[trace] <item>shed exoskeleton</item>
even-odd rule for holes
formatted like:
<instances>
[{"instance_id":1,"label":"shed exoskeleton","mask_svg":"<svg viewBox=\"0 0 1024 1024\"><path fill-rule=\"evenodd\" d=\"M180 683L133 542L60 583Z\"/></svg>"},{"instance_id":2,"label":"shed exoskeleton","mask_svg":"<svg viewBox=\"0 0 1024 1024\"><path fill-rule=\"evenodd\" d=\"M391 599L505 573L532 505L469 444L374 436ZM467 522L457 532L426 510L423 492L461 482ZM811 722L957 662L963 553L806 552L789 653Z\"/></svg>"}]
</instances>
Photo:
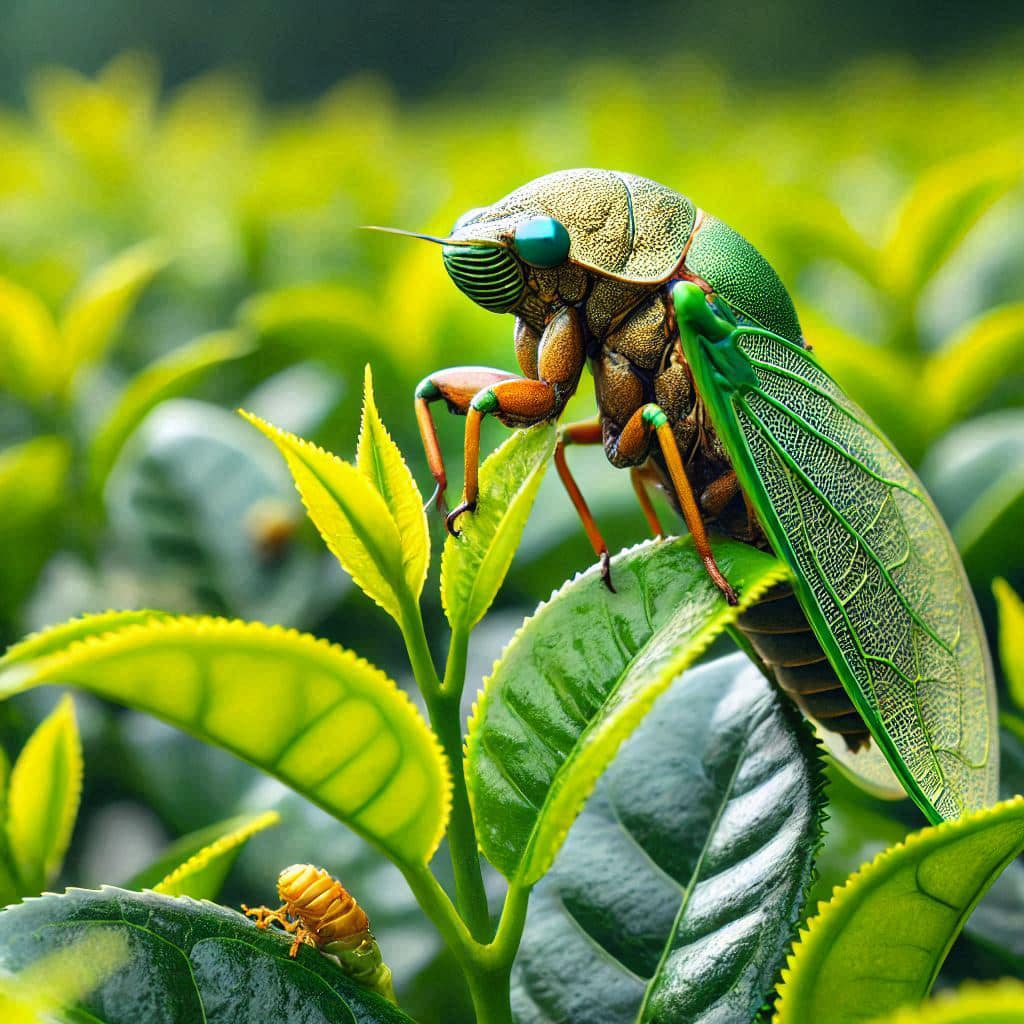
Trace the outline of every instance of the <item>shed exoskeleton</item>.
<instances>
[{"instance_id":1,"label":"shed exoskeleton","mask_svg":"<svg viewBox=\"0 0 1024 1024\"><path fill-rule=\"evenodd\" d=\"M455 285L483 308L515 316L514 347L522 375L485 367L444 368L424 378L416 391L416 412L436 489L433 499L454 534L459 517L476 508L480 423L489 414L513 428L559 418L589 362L595 382L598 414L593 421L561 425L554 461L602 566L603 580L613 589L606 544L565 462L567 445L601 443L611 464L627 469L652 533L663 533L646 488L660 485L683 517L711 578L731 604L737 597L715 562L708 529L775 551L792 569L793 587L781 587L739 619L749 646L777 681L822 728L829 748L864 785L891 796L907 790L931 820L941 820L995 799L998 763L993 673L977 610L954 545L919 481L870 420L819 367L804 340L793 302L770 264L739 234L674 190L634 175L593 168L552 173L460 218L447 238L420 236L443 245L444 264ZM430 409L439 400L466 419L464 501L446 514L446 473Z\"/></svg>"}]
</instances>

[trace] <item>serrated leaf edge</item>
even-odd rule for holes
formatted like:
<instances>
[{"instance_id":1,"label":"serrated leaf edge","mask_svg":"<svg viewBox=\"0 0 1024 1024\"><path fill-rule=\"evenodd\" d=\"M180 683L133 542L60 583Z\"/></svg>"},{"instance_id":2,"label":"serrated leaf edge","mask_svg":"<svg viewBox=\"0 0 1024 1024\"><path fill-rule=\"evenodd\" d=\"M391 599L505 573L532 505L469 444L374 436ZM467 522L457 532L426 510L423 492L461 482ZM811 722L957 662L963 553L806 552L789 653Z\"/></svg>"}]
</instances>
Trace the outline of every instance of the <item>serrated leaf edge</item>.
<instances>
[{"instance_id":1,"label":"serrated leaf edge","mask_svg":"<svg viewBox=\"0 0 1024 1024\"><path fill-rule=\"evenodd\" d=\"M772 1019L773 1024L784 1024L785 1000L786 987L793 975L795 962L801 948L814 949L828 923L844 909L851 890L857 890L863 879L879 872L886 861L901 858L905 851L923 846L939 846L948 834L966 827L965 823L980 825L990 819L995 819L1018 809L1024 811L1024 795L1019 795L968 815L922 828L894 845L883 850L853 873L840 885L835 885L828 900L820 900L814 914L798 931L797 937L781 971L775 994L776 1012Z\"/></svg>"},{"instance_id":2,"label":"serrated leaf edge","mask_svg":"<svg viewBox=\"0 0 1024 1024\"><path fill-rule=\"evenodd\" d=\"M348 662L368 671L379 679L384 689L410 712L421 730L442 777L440 823L425 855L425 862L429 862L445 833L452 803L452 781L440 741L408 694L380 668L354 652L335 643L291 627L213 616L188 616L168 615L164 618L127 625L122 628L76 640L61 651L51 653L26 664L44 670L59 667L58 662L77 656L78 650L101 645L116 647L116 642L149 631L190 634L212 628L223 630L236 629L281 639L298 640L310 647L317 647L326 650ZM33 684L29 672L15 674L13 687L3 686L3 674L0 670L0 700Z\"/></svg>"}]
</instances>

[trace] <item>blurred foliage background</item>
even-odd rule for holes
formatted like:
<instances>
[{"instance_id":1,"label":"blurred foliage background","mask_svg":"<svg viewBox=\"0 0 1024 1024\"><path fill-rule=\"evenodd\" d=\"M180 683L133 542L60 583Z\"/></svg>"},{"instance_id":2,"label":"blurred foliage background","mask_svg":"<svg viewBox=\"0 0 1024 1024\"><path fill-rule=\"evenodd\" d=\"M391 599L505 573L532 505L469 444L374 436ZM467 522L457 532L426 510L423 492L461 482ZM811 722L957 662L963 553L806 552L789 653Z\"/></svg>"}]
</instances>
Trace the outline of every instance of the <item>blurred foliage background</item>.
<instances>
[{"instance_id":1,"label":"blurred foliage background","mask_svg":"<svg viewBox=\"0 0 1024 1024\"><path fill-rule=\"evenodd\" d=\"M184 3L135 9L116 0L79 7L39 1L9 3L0 51L0 523L0 639L103 607L153 606L283 622L338 639L403 677L397 634L380 612L356 596L313 536L276 454L230 410L241 405L346 457L354 450L363 364L372 362L380 411L428 489L410 400L417 381L433 368L467 362L514 368L510 321L477 309L448 282L435 247L357 230L368 223L445 233L458 215L554 168L591 165L631 170L677 188L748 236L782 273L819 356L921 471L957 538L990 629L994 575L1024 590L1024 76L1024 36L1011 8L871 3L824 9L798 0L733 19L728 6L700 14L676 4L635 5L625 34L612 4L562 5L556 12L451 3L432 11L392 4L355 6ZM428 1019L456 1020L454 994L440 1002L420 973L438 952L410 898L385 864L320 815L239 764L151 721L77 699L87 753L84 804L63 881L87 885L128 879L167 839L247 808L280 807L286 826L249 844L226 899L260 903L285 860L318 860L338 872L369 908L410 1010ZM481 676L524 613L591 557L554 477L544 487L501 604L474 637L474 665ZM838 878L917 819L839 791L836 858L822 869ZM582 485L614 546L644 536L628 485L594 452L572 452ZM0 707L3 746L15 750L53 700L29 695ZM442 438L457 481L462 422L442 417ZM593 403L585 382L568 415L586 415ZM967 951L965 974L982 974L983 953ZM1020 791L1024 755L1008 768Z\"/></svg>"}]
</instances>

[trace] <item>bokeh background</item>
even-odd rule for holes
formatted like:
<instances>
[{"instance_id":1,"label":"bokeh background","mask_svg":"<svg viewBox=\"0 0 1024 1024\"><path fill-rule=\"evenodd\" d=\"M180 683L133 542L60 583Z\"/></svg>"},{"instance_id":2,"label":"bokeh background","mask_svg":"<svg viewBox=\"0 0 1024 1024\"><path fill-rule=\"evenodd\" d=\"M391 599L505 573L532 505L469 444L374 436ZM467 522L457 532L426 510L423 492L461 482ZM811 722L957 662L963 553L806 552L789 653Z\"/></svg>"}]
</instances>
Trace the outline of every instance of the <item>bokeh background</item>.
<instances>
[{"instance_id":1,"label":"bokeh background","mask_svg":"<svg viewBox=\"0 0 1024 1024\"><path fill-rule=\"evenodd\" d=\"M435 246L359 231L363 223L445 232L458 215L554 168L593 165L634 171L679 189L750 237L790 284L808 336L823 360L920 470L952 527L991 630L993 577L1024 587L1024 9L1017 5L786 2L751 6L597 0L584 4L241 3L2 0L0 26L0 641L86 611L142 605L279 621L335 638L405 678L397 632L347 582L310 530L277 455L231 411L242 405L349 458L354 448L364 364L372 364L379 407L427 490L410 398L417 381L433 368L466 362L514 368L510 320L476 309L447 281ZM410 1009L426 1020L458 1020L459 989L438 985L437 946L389 868L336 826L242 766L151 721L78 698L86 746L85 801L62 882L122 882L173 837L247 808L280 807L287 825L248 846L225 898L260 903L284 861L313 859L335 867L369 907ZM481 676L524 613L591 557L555 479L547 479L500 604L474 638L472 670ZM573 452L585 492L614 545L644 535L627 483L594 452ZM12 754L54 698L43 693L0 704L0 740ZM871 809L875 830L845 837L850 863L875 851L903 827ZM458 467L462 421L440 424L451 464ZM569 414L585 416L593 401L584 385ZM428 583L428 620L440 629L440 607ZM967 950L965 973L983 973L981 953Z\"/></svg>"}]
</instances>

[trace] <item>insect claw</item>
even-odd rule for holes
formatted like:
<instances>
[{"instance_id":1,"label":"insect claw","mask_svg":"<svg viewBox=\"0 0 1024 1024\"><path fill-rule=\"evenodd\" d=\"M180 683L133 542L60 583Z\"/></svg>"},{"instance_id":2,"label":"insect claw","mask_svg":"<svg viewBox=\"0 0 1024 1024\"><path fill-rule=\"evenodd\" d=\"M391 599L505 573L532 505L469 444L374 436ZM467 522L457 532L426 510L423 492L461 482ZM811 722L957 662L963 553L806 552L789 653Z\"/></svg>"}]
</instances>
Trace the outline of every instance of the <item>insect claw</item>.
<instances>
[{"instance_id":1,"label":"insect claw","mask_svg":"<svg viewBox=\"0 0 1024 1024\"><path fill-rule=\"evenodd\" d=\"M476 501L472 502L463 502L448 514L445 519L446 528L450 534L454 537L460 536L460 531L455 528L455 521L465 512L473 512L476 508Z\"/></svg>"},{"instance_id":2,"label":"insect claw","mask_svg":"<svg viewBox=\"0 0 1024 1024\"><path fill-rule=\"evenodd\" d=\"M610 557L607 551L603 551L600 556L601 572L602 581L607 588L611 593L618 593L612 581L610 563Z\"/></svg>"},{"instance_id":3,"label":"insect claw","mask_svg":"<svg viewBox=\"0 0 1024 1024\"><path fill-rule=\"evenodd\" d=\"M430 497L424 506L424 512L429 513L432 505L434 506L442 519L447 519L449 510L446 502L444 490L439 483Z\"/></svg>"}]
</instances>

